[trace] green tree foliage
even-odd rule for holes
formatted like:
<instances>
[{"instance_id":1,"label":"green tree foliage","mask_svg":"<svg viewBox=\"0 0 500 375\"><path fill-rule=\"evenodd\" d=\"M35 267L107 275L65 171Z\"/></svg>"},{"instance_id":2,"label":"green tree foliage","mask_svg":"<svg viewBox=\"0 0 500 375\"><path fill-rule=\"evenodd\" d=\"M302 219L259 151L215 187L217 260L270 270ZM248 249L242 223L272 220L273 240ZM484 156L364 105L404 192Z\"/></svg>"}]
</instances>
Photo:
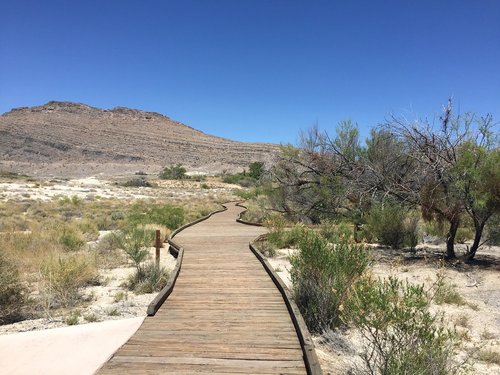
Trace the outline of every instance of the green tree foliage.
<instances>
[{"instance_id":1,"label":"green tree foliage","mask_svg":"<svg viewBox=\"0 0 500 375\"><path fill-rule=\"evenodd\" d=\"M159 177L162 179L178 180L187 178L186 177L186 170L181 164L177 164L169 167L165 167L161 173L160 171Z\"/></svg>"},{"instance_id":2,"label":"green tree foliage","mask_svg":"<svg viewBox=\"0 0 500 375\"><path fill-rule=\"evenodd\" d=\"M472 141L467 141L459 148L458 153L457 162L453 169L453 173L460 196L463 200L465 209L467 213L473 221L475 230L474 241L467 255L467 260L472 260L474 257L480 244L484 228L490 218L494 215L498 215L500 211L500 150L497 148L491 149L492 140L488 146L486 135L479 144Z\"/></svg>"},{"instance_id":3,"label":"green tree foliage","mask_svg":"<svg viewBox=\"0 0 500 375\"><path fill-rule=\"evenodd\" d=\"M264 167L264 163L262 162L254 162L249 165L249 176L255 179L255 180L259 180L263 174L265 170Z\"/></svg>"}]
</instances>

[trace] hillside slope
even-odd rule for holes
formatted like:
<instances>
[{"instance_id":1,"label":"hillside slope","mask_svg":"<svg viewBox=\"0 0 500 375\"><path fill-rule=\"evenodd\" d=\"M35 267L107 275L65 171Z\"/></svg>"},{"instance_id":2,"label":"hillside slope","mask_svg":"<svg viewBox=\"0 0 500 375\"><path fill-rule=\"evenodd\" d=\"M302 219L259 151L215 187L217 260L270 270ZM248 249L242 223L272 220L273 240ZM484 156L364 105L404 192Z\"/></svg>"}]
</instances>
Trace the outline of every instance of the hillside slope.
<instances>
[{"instance_id":1,"label":"hillside slope","mask_svg":"<svg viewBox=\"0 0 500 375\"><path fill-rule=\"evenodd\" d=\"M141 170L151 172L159 171L164 166L180 163L189 169L214 173L242 169L254 161L269 161L277 147L271 144L245 143L208 135L157 113L118 107L110 110L100 109L77 103L53 101L41 106L17 108L0 116L0 169L29 173L35 175L80 176L102 174L113 175Z\"/></svg>"}]
</instances>

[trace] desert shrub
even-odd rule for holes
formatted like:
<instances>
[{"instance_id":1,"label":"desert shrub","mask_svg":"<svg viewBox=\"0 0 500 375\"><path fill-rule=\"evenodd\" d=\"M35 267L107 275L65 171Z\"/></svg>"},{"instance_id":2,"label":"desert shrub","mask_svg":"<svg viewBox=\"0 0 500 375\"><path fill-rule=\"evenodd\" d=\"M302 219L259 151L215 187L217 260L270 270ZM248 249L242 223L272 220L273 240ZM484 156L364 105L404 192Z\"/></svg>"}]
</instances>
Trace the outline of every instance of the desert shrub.
<instances>
[{"instance_id":1,"label":"desert shrub","mask_svg":"<svg viewBox=\"0 0 500 375\"><path fill-rule=\"evenodd\" d=\"M457 372L460 366L453 363L453 358L459 343L455 330L449 330L444 327L441 316L432 314L429 310L430 301L422 285L416 285L393 278L385 280L375 280L368 278L363 278L357 285L351 294L346 307L349 312L346 316L351 324L359 329L363 338L364 349L361 355L364 363L363 373L396 375L405 374L452 374Z\"/></svg>"},{"instance_id":2,"label":"desert shrub","mask_svg":"<svg viewBox=\"0 0 500 375\"><path fill-rule=\"evenodd\" d=\"M342 323L342 307L356 281L365 270L369 262L369 257L363 246L349 242L345 239L335 245L330 243L320 235L311 231L305 231L298 245L300 251L290 258L292 267L291 276L295 299L310 330L319 333L325 329L337 326Z\"/></svg>"},{"instance_id":3,"label":"desert shrub","mask_svg":"<svg viewBox=\"0 0 500 375\"><path fill-rule=\"evenodd\" d=\"M319 227L319 232L323 238L327 240L332 243L336 243L345 239L350 240L354 238L353 231L353 225L345 222L336 223L330 220L326 220L321 223Z\"/></svg>"},{"instance_id":4,"label":"desert shrub","mask_svg":"<svg viewBox=\"0 0 500 375\"><path fill-rule=\"evenodd\" d=\"M235 174L225 174L222 179L224 183L233 184L238 184L240 181L246 177L244 173L237 173Z\"/></svg>"},{"instance_id":5,"label":"desert shrub","mask_svg":"<svg viewBox=\"0 0 500 375\"><path fill-rule=\"evenodd\" d=\"M437 304L454 304L458 306L466 305L467 303L463 297L457 290L456 286L447 282L445 279L444 273L441 270L437 275L437 279L433 286L432 290L432 294L431 299Z\"/></svg>"},{"instance_id":6,"label":"desert shrub","mask_svg":"<svg viewBox=\"0 0 500 375\"><path fill-rule=\"evenodd\" d=\"M242 216L242 219L249 222L258 223L263 223L269 215L269 211L265 209L267 205L267 197L263 195L259 195L245 203L247 209Z\"/></svg>"},{"instance_id":7,"label":"desert shrub","mask_svg":"<svg viewBox=\"0 0 500 375\"><path fill-rule=\"evenodd\" d=\"M473 228L467 227L459 227L456 234L455 239L456 243L463 244L468 241L473 239L474 237L475 232Z\"/></svg>"},{"instance_id":8,"label":"desert shrub","mask_svg":"<svg viewBox=\"0 0 500 375\"><path fill-rule=\"evenodd\" d=\"M128 288L138 294L151 293L159 291L165 286L168 280L169 276L169 272L165 268L161 267L158 268L154 263L148 263L141 268L141 272L137 278L136 275L131 275L128 281Z\"/></svg>"},{"instance_id":9,"label":"desert shrub","mask_svg":"<svg viewBox=\"0 0 500 375\"><path fill-rule=\"evenodd\" d=\"M21 281L18 268L14 262L13 262L0 252L0 324L10 323L21 318L21 311L25 302L25 288Z\"/></svg>"},{"instance_id":10,"label":"desert shrub","mask_svg":"<svg viewBox=\"0 0 500 375\"><path fill-rule=\"evenodd\" d=\"M135 276L138 283L139 282L143 271L142 264L147 258L149 254L149 250L155 237L155 234L153 230L137 227L135 227L128 230L115 234L116 240L121 248L123 249L136 268L136 272Z\"/></svg>"},{"instance_id":11,"label":"desert shrub","mask_svg":"<svg viewBox=\"0 0 500 375\"><path fill-rule=\"evenodd\" d=\"M165 167L160 173L159 176L161 179L178 180L186 178L186 170L181 164L177 164L169 167Z\"/></svg>"},{"instance_id":12,"label":"desert shrub","mask_svg":"<svg viewBox=\"0 0 500 375\"><path fill-rule=\"evenodd\" d=\"M277 252L277 251L276 247L271 244L268 240L263 239L256 242L256 244L258 249L264 256L269 257L271 258L276 256Z\"/></svg>"},{"instance_id":13,"label":"desert shrub","mask_svg":"<svg viewBox=\"0 0 500 375\"><path fill-rule=\"evenodd\" d=\"M445 222L436 220L432 220L430 221L426 221L423 226L423 231L428 235L434 236L440 238L446 238L448 229Z\"/></svg>"},{"instance_id":14,"label":"desert shrub","mask_svg":"<svg viewBox=\"0 0 500 375\"><path fill-rule=\"evenodd\" d=\"M65 307L74 306L78 301L80 297L79 292L80 288L97 282L98 275L94 260L90 254L75 254L65 255L55 254L44 260L40 268L41 281L43 285L42 290L43 304L48 309L56 307Z\"/></svg>"},{"instance_id":15,"label":"desert shrub","mask_svg":"<svg viewBox=\"0 0 500 375\"><path fill-rule=\"evenodd\" d=\"M98 239L99 235L99 230L97 224L92 220L86 218L81 220L76 223L76 227L83 233L84 241L94 241Z\"/></svg>"},{"instance_id":16,"label":"desert shrub","mask_svg":"<svg viewBox=\"0 0 500 375\"><path fill-rule=\"evenodd\" d=\"M306 235L306 231L308 231L308 229L302 224L296 224L291 228L285 231L283 235L282 244L284 248L294 247L298 245L302 238Z\"/></svg>"},{"instance_id":17,"label":"desert shrub","mask_svg":"<svg viewBox=\"0 0 500 375\"><path fill-rule=\"evenodd\" d=\"M271 214L264 222L264 224L268 230L267 239L270 245L278 249L285 247L285 227L287 223L286 219L282 215L278 214Z\"/></svg>"},{"instance_id":18,"label":"desert shrub","mask_svg":"<svg viewBox=\"0 0 500 375\"><path fill-rule=\"evenodd\" d=\"M76 310L72 310L65 318L64 321L68 326L76 325L79 323L79 319L81 316L81 311L77 309Z\"/></svg>"},{"instance_id":19,"label":"desert shrub","mask_svg":"<svg viewBox=\"0 0 500 375\"><path fill-rule=\"evenodd\" d=\"M61 206L68 205L79 206L81 205L83 201L82 200L79 196L75 195L71 196L64 196L60 197L58 201Z\"/></svg>"},{"instance_id":20,"label":"desert shrub","mask_svg":"<svg viewBox=\"0 0 500 375\"><path fill-rule=\"evenodd\" d=\"M142 224L157 224L165 226L170 229L173 230L179 227L184 223L185 217L185 212L183 208L167 204L163 205L155 205L151 204L137 203L131 207L127 220L128 224L132 226L136 226Z\"/></svg>"},{"instance_id":21,"label":"desert shrub","mask_svg":"<svg viewBox=\"0 0 500 375\"><path fill-rule=\"evenodd\" d=\"M76 226L70 225L65 225L60 228L59 233L59 237L58 242L67 250L74 251L80 249L86 242L83 233Z\"/></svg>"},{"instance_id":22,"label":"desert shrub","mask_svg":"<svg viewBox=\"0 0 500 375\"><path fill-rule=\"evenodd\" d=\"M383 205L375 205L368 214L367 223L368 230L375 236L382 245L388 246L394 249L399 249L405 246L409 246L413 250L420 240L418 221L418 216L414 213L406 211L407 209L397 204L388 202Z\"/></svg>"},{"instance_id":23,"label":"desert shrub","mask_svg":"<svg viewBox=\"0 0 500 375\"><path fill-rule=\"evenodd\" d=\"M122 253L118 250L120 247L120 243L117 239L116 234L112 233L108 233L100 239L95 248L100 267L118 267L126 262Z\"/></svg>"},{"instance_id":24,"label":"desert shrub","mask_svg":"<svg viewBox=\"0 0 500 375\"><path fill-rule=\"evenodd\" d=\"M481 350L477 353L477 357L480 361L493 364L500 365L500 352L489 349L483 349L485 350Z\"/></svg>"},{"instance_id":25,"label":"desert shrub","mask_svg":"<svg viewBox=\"0 0 500 375\"><path fill-rule=\"evenodd\" d=\"M126 187L153 187L153 185L145 178L133 178L135 179L128 180L120 184L121 186Z\"/></svg>"},{"instance_id":26,"label":"desert shrub","mask_svg":"<svg viewBox=\"0 0 500 375\"><path fill-rule=\"evenodd\" d=\"M253 188L241 189L235 189L233 193L237 196L243 198L241 199L248 200L253 199L263 194L262 188L258 187L251 187Z\"/></svg>"}]
</instances>

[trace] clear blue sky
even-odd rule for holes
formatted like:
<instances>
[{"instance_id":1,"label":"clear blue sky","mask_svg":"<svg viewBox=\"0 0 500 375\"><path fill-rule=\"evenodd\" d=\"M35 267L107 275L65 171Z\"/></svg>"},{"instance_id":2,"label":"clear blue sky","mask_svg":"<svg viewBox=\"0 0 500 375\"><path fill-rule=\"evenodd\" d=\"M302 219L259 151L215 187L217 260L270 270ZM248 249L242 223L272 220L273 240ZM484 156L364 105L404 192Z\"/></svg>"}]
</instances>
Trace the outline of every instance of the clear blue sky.
<instances>
[{"instance_id":1,"label":"clear blue sky","mask_svg":"<svg viewBox=\"0 0 500 375\"><path fill-rule=\"evenodd\" d=\"M433 118L451 95L461 112L491 113L500 120L500 0L410 0L374 1L223 0L131 1L120 0L48 1L0 0L0 114L14 107L39 105L51 100L76 101L103 108L122 106L158 112L208 133L242 141L295 142L299 131L317 123L323 128L333 130L339 121L350 118L358 123L364 133L392 113Z\"/></svg>"}]
</instances>

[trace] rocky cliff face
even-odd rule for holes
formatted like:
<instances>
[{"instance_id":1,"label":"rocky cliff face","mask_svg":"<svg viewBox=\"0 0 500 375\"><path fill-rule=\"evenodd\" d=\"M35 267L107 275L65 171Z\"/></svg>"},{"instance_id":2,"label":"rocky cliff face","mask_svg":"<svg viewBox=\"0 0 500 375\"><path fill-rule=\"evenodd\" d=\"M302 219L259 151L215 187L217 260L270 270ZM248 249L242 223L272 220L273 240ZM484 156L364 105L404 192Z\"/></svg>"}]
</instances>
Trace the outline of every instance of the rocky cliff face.
<instances>
[{"instance_id":1,"label":"rocky cliff face","mask_svg":"<svg viewBox=\"0 0 500 375\"><path fill-rule=\"evenodd\" d=\"M189 169L214 173L242 169L254 161L269 161L277 149L276 145L238 142L206 134L157 113L119 107L109 110L95 108L84 104L65 102L50 102L42 106L17 108L0 116L0 169L18 171L37 175L80 176L102 174L114 175L142 170L155 173L165 166L180 163Z\"/></svg>"}]
</instances>

